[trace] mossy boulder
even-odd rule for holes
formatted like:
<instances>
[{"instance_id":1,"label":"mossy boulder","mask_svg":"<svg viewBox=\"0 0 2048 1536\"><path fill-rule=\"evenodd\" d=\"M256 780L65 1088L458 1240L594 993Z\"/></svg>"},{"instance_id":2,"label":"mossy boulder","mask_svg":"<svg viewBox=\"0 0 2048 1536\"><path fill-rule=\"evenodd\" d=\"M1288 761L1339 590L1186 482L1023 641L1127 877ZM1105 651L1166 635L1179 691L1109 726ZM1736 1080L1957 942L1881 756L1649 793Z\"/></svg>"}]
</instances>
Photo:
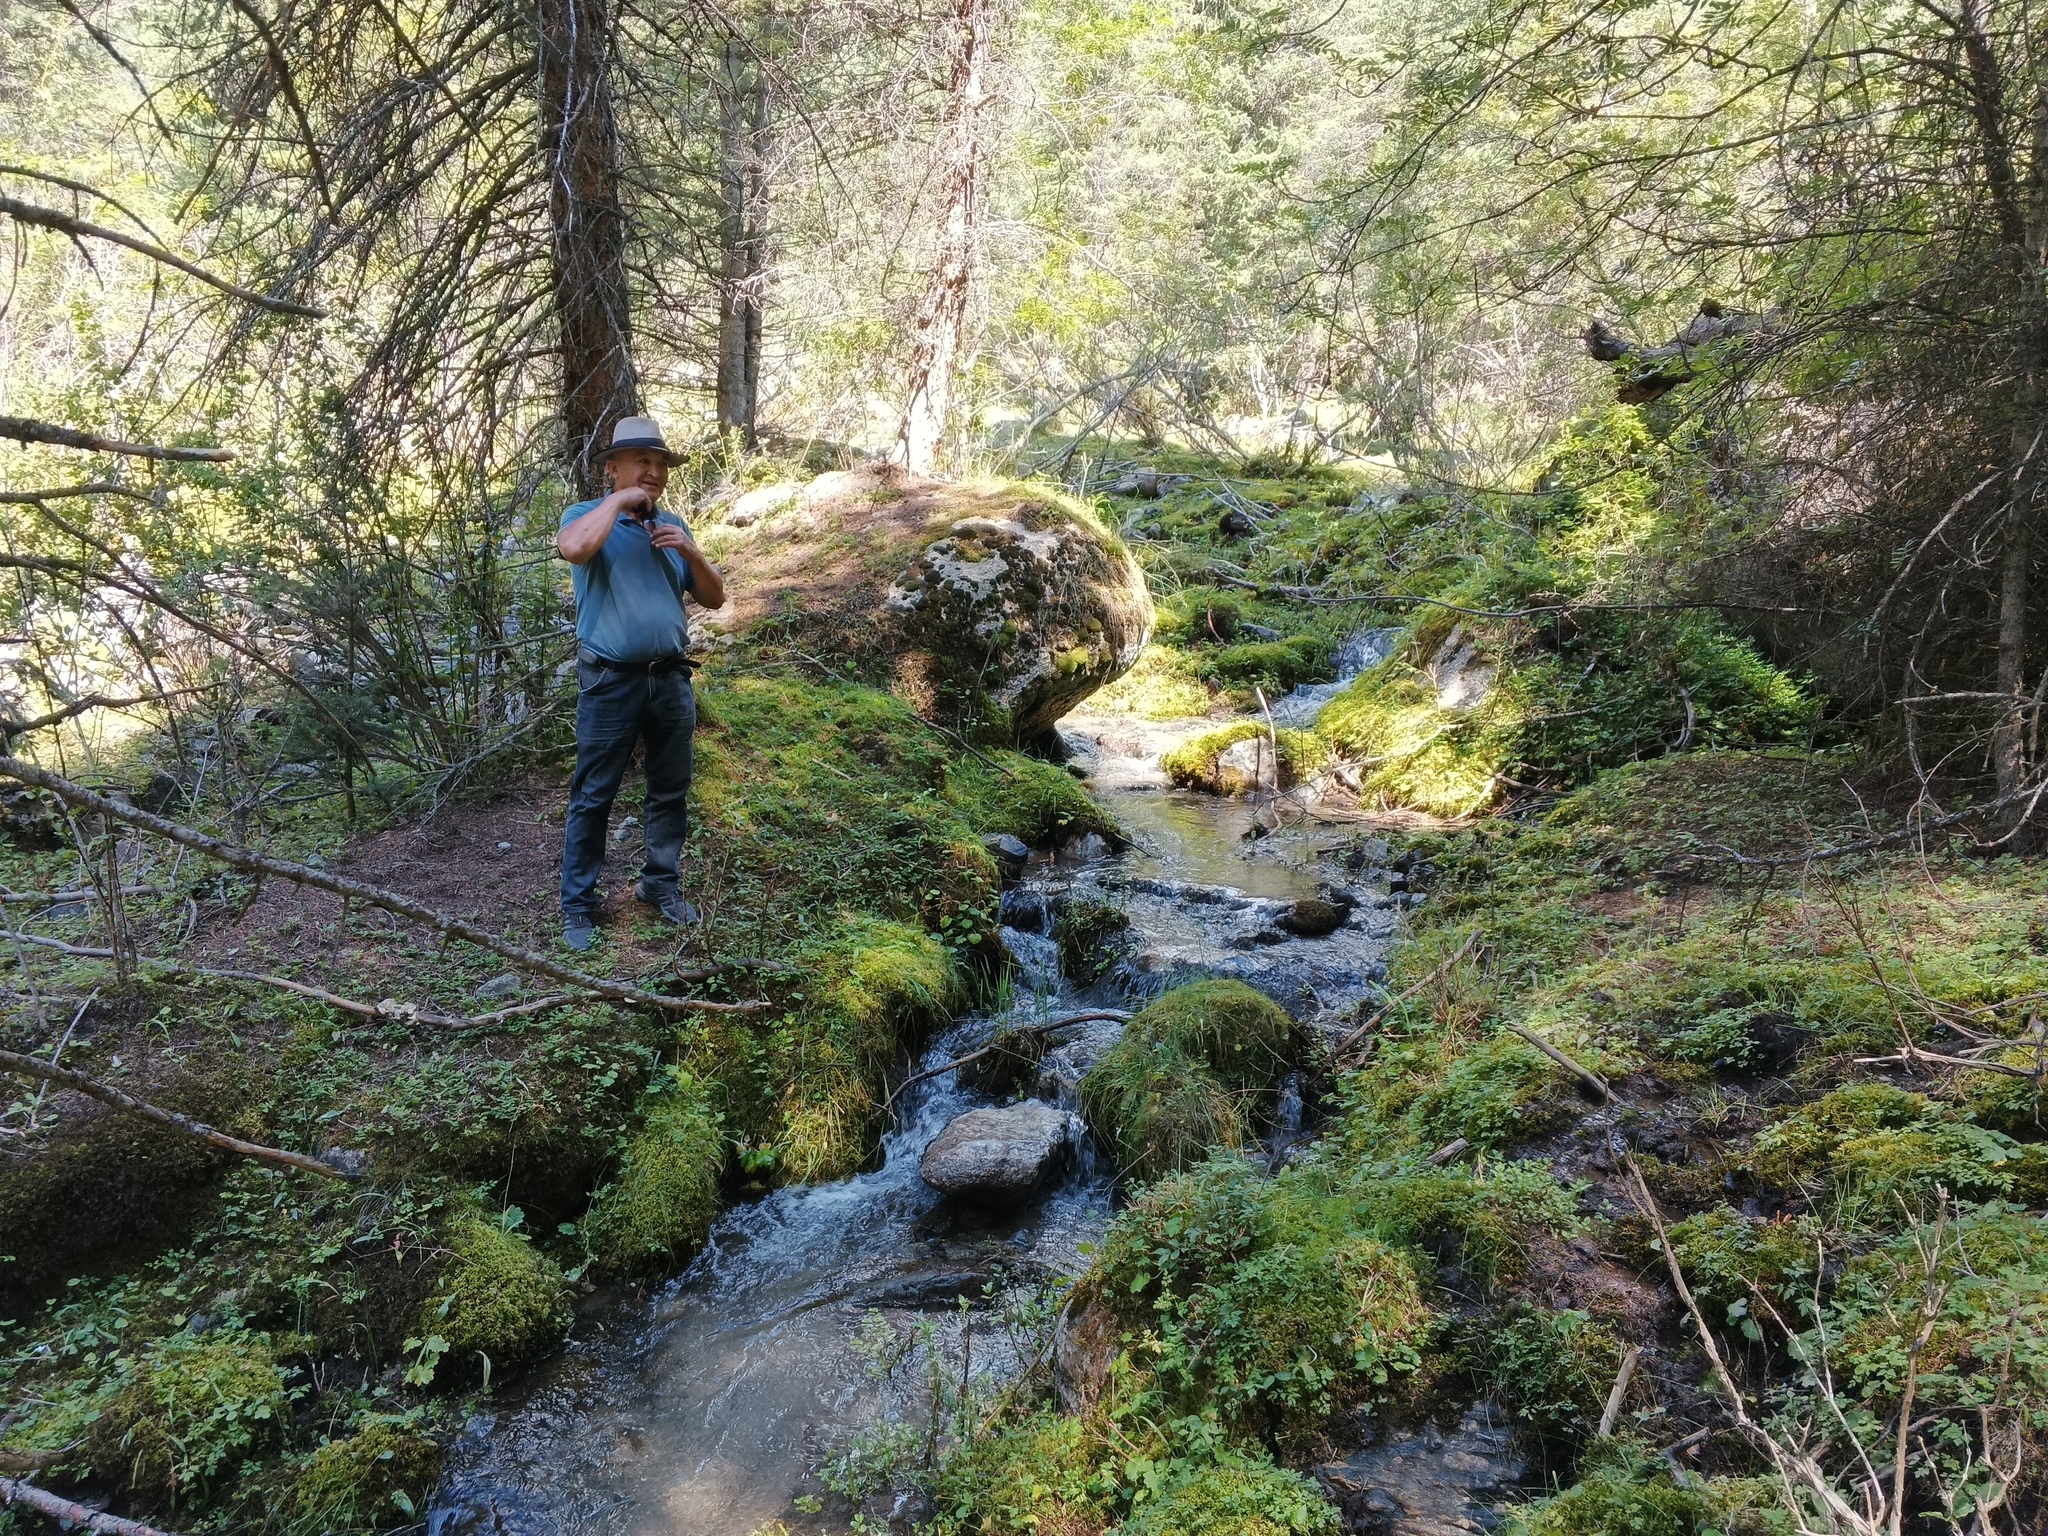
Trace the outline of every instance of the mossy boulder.
<instances>
[{"instance_id":1,"label":"mossy boulder","mask_svg":"<svg viewBox=\"0 0 2048 1536\"><path fill-rule=\"evenodd\" d=\"M1313 732L1282 728L1268 735L1267 727L1260 721L1244 720L1194 737L1167 751L1160 761L1165 772L1177 786L1233 796L1290 787L1309 779L1330 761L1330 746Z\"/></svg>"},{"instance_id":2,"label":"mossy boulder","mask_svg":"<svg viewBox=\"0 0 2048 1536\"><path fill-rule=\"evenodd\" d=\"M494 1375L537 1358L558 1344L569 1324L568 1287L560 1267L520 1235L481 1215L465 1211L452 1218L445 1229L446 1261L435 1287L421 1309L420 1338L440 1337L447 1345L442 1372L459 1379L472 1379L487 1370Z\"/></svg>"},{"instance_id":3,"label":"mossy boulder","mask_svg":"<svg viewBox=\"0 0 2048 1536\"><path fill-rule=\"evenodd\" d=\"M192 1505L235 1478L246 1460L264 1454L282 1437L292 1392L274 1340L267 1333L222 1328L205 1334L179 1333L153 1341L137 1358L124 1363L122 1382L103 1405L91 1433L88 1452L95 1475L154 1504L174 1508Z\"/></svg>"},{"instance_id":4,"label":"mossy boulder","mask_svg":"<svg viewBox=\"0 0 2048 1536\"><path fill-rule=\"evenodd\" d=\"M440 1446L431 1439L389 1423L374 1423L354 1434L328 1442L307 1459L283 1490L278 1502L279 1523L286 1536L330 1536L382 1530L412 1519L423 1509L439 1477L443 1458Z\"/></svg>"},{"instance_id":5,"label":"mossy boulder","mask_svg":"<svg viewBox=\"0 0 2048 1536\"><path fill-rule=\"evenodd\" d=\"M656 1097L642 1126L625 1147L616 1176L594 1193L584 1229L592 1262L605 1274L628 1276L652 1273L673 1267L702 1244L719 1207L719 1184L727 1153L722 1118L707 1104L701 1085L686 1074L678 1074L671 1090Z\"/></svg>"},{"instance_id":6,"label":"mossy boulder","mask_svg":"<svg viewBox=\"0 0 2048 1536\"><path fill-rule=\"evenodd\" d=\"M1046 486L1010 481L945 484L876 465L822 476L777 510L743 526L705 529L706 550L726 568L734 601L710 624L808 646L813 642L887 680L923 713L991 741L1014 743L1041 734L1076 704L1132 667L1150 634L1155 612L1143 574L1119 538L1083 504Z\"/></svg>"},{"instance_id":7,"label":"mossy boulder","mask_svg":"<svg viewBox=\"0 0 2048 1536\"><path fill-rule=\"evenodd\" d=\"M1139 1012L1081 1082L1082 1109L1099 1143L1113 1150L1120 1173L1140 1181L1150 1181L1205 1158L1212 1149L1239 1147L1288 1062L1294 1027L1288 1015L1268 997L1239 981L1218 979L1194 983L1170 991Z\"/></svg>"}]
</instances>

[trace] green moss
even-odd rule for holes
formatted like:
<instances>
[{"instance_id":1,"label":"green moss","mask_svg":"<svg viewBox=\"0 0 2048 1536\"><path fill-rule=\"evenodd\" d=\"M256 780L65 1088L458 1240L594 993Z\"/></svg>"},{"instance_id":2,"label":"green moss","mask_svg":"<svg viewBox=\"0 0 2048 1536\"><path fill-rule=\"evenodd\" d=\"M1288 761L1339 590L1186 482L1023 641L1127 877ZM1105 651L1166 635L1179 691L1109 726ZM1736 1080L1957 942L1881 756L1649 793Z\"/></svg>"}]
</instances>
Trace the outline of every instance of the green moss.
<instances>
[{"instance_id":1,"label":"green moss","mask_svg":"<svg viewBox=\"0 0 2048 1536\"><path fill-rule=\"evenodd\" d=\"M1103 1298L1135 1325L1150 1317L1160 1339L1152 1356L1158 1392L1178 1411L1212 1410L1230 1424L1260 1424L1279 1414L1291 1433L1310 1431L1341 1393L1378 1392L1415 1369L1436 1326L1411 1256L1382 1240L1357 1201L1308 1170L1288 1170L1272 1181L1261 1180L1241 1159L1220 1158L1142 1191L1104 1237L1093 1280Z\"/></svg>"},{"instance_id":2,"label":"green moss","mask_svg":"<svg viewBox=\"0 0 2048 1536\"><path fill-rule=\"evenodd\" d=\"M1564 1460L1594 1428L1619 1365L1622 1348L1611 1330L1582 1311L1513 1305L1500 1314L1469 1323L1459 1349L1489 1391L1529 1433L1548 1458Z\"/></svg>"},{"instance_id":3,"label":"green moss","mask_svg":"<svg viewBox=\"0 0 2048 1536\"><path fill-rule=\"evenodd\" d=\"M1039 847L1072 833L1092 831L1111 837L1118 832L1114 822L1090 797L1074 777L1059 766L1021 753L997 750L985 753L987 761L967 754L956 760L947 773L947 797L977 834L1008 833Z\"/></svg>"},{"instance_id":4,"label":"green moss","mask_svg":"<svg viewBox=\"0 0 2048 1536\"><path fill-rule=\"evenodd\" d=\"M1598 1468L1574 1486L1554 1496L1512 1511L1505 1536L1696 1536L1710 1511L1698 1494L1673 1484L1668 1469L1653 1468L1646 1463L1630 1461Z\"/></svg>"},{"instance_id":5,"label":"green moss","mask_svg":"<svg viewBox=\"0 0 2048 1536\"><path fill-rule=\"evenodd\" d=\"M1396 1171L1381 1163L1363 1163L1344 1186L1359 1203L1361 1221L1390 1241L1454 1258L1461 1268L1488 1286L1520 1276L1528 1253L1540 1237L1571 1238L1584 1228L1572 1186L1560 1184L1546 1161L1530 1160L1496 1162L1482 1171L1456 1167Z\"/></svg>"},{"instance_id":6,"label":"green moss","mask_svg":"<svg viewBox=\"0 0 2048 1536\"><path fill-rule=\"evenodd\" d=\"M1268 728L1261 721L1243 720L1190 739L1169 750L1161 757L1162 767L1173 782L1184 787L1240 793L1252 788L1250 774L1239 775L1231 782L1226 782L1216 761L1223 752L1239 742L1266 737ZM1315 732L1281 729L1273 732L1273 748L1277 750L1281 786L1287 787L1310 778L1330 761L1330 745Z\"/></svg>"},{"instance_id":7,"label":"green moss","mask_svg":"<svg viewBox=\"0 0 2048 1536\"><path fill-rule=\"evenodd\" d=\"M2010 1137L1960 1118L1948 1107L1881 1083L1848 1084L1780 1119L1757 1136L1752 1162L1758 1175L1785 1188L1834 1186L1848 1193L1881 1199L1929 1197L1938 1186L1965 1196L1980 1198L2018 1193L2023 1199L2048 1189L2048 1167L2041 1148L2023 1147Z\"/></svg>"},{"instance_id":8,"label":"green moss","mask_svg":"<svg viewBox=\"0 0 2048 1536\"><path fill-rule=\"evenodd\" d=\"M1087 985L1098 979L1113 961L1115 940L1127 930L1130 921L1121 906L1077 895L1060 904L1054 916L1053 936L1059 947L1062 974L1078 984Z\"/></svg>"},{"instance_id":9,"label":"green moss","mask_svg":"<svg viewBox=\"0 0 2048 1536\"><path fill-rule=\"evenodd\" d=\"M1208 1462L1184 1462L1174 1466L1157 1492L1140 1503L1119 1529L1121 1536L1333 1536L1343 1528L1338 1513L1313 1481L1264 1459L1224 1451Z\"/></svg>"},{"instance_id":10,"label":"green moss","mask_svg":"<svg viewBox=\"0 0 2048 1536\"><path fill-rule=\"evenodd\" d=\"M1119 1171L1140 1181L1153 1179L1202 1159L1213 1148L1233 1148L1242 1143L1255 1112L1272 1090L1289 1057L1293 1026L1287 1014L1262 994L1236 980L1212 980L1175 988L1139 1012L1086 1076L1079 1089L1083 1111L1100 1142L1115 1149Z\"/></svg>"},{"instance_id":11,"label":"green moss","mask_svg":"<svg viewBox=\"0 0 2048 1536\"><path fill-rule=\"evenodd\" d=\"M1672 1225L1669 1234L1673 1252L1684 1271L1689 1285L1703 1303L1740 1309L1729 1314L1731 1323L1749 1314L1752 1292L1760 1291L1789 1316L1797 1314L1794 1291L1808 1280L1819 1257L1815 1236L1791 1221L1752 1221L1724 1204Z\"/></svg>"},{"instance_id":12,"label":"green moss","mask_svg":"<svg viewBox=\"0 0 2048 1536\"><path fill-rule=\"evenodd\" d=\"M1436 685L1420 670L1396 659L1369 670L1324 708L1318 729L1342 755L1361 763L1361 797L1451 817L1471 815L1487 806L1498 792L1502 775L1515 765L1518 730L1525 710L1516 690L1498 682L1483 703L1466 711L1440 708Z\"/></svg>"},{"instance_id":13,"label":"green moss","mask_svg":"<svg viewBox=\"0 0 2048 1536\"><path fill-rule=\"evenodd\" d=\"M719 1184L727 1154L722 1119L706 1102L702 1085L680 1073L669 1091L655 1098L642 1126L626 1146L615 1178L594 1193L583 1231L592 1261L603 1273L638 1276L671 1268L701 1245L719 1208Z\"/></svg>"},{"instance_id":14,"label":"green moss","mask_svg":"<svg viewBox=\"0 0 2048 1536\"><path fill-rule=\"evenodd\" d=\"M291 1391L271 1335L240 1329L220 1329L204 1334L177 1333L150 1343L139 1356L125 1362L91 1432L90 1459L98 1476L151 1502L177 1508L205 1499L238 1474L244 1463L267 1452L282 1439Z\"/></svg>"},{"instance_id":15,"label":"green moss","mask_svg":"<svg viewBox=\"0 0 2048 1536\"><path fill-rule=\"evenodd\" d=\"M1330 646L1318 636L1306 633L1281 640L1230 645L1216 652L1207 662L1206 673L1220 681L1244 687L1258 686L1269 700L1290 691L1299 684L1330 674Z\"/></svg>"},{"instance_id":16,"label":"green moss","mask_svg":"<svg viewBox=\"0 0 2048 1536\"><path fill-rule=\"evenodd\" d=\"M445 1371L452 1377L464 1379L489 1371L494 1377L537 1358L558 1344L569 1323L567 1286L560 1268L522 1236L478 1215L463 1212L450 1221L445 1234L446 1262L435 1289L421 1309L420 1338L439 1338L446 1343Z\"/></svg>"},{"instance_id":17,"label":"green moss","mask_svg":"<svg viewBox=\"0 0 2048 1536\"><path fill-rule=\"evenodd\" d=\"M325 1444L306 1460L285 1488L277 1512L277 1528L286 1536L341 1536L378 1531L414 1519L423 1510L440 1475L442 1448L433 1440L390 1423L374 1423L354 1434Z\"/></svg>"},{"instance_id":18,"label":"green moss","mask_svg":"<svg viewBox=\"0 0 2048 1536\"><path fill-rule=\"evenodd\" d=\"M950 1015L963 999L962 977L951 953L934 938L906 924L868 916L852 916L829 942L807 956L813 975L801 1012L789 1021L788 1064L779 1082L774 1119L769 1130L783 1176L802 1183L842 1177L859 1167L872 1146L884 1075L904 1049Z\"/></svg>"},{"instance_id":19,"label":"green moss","mask_svg":"<svg viewBox=\"0 0 2048 1536\"><path fill-rule=\"evenodd\" d=\"M1114 1480L1100 1467L1104 1449L1096 1434L1079 1419L1041 1412L997 1432L975 1438L941 1465L934 1490L944 1536L1034 1536L1038 1533L1100 1529L1111 1517Z\"/></svg>"}]
</instances>

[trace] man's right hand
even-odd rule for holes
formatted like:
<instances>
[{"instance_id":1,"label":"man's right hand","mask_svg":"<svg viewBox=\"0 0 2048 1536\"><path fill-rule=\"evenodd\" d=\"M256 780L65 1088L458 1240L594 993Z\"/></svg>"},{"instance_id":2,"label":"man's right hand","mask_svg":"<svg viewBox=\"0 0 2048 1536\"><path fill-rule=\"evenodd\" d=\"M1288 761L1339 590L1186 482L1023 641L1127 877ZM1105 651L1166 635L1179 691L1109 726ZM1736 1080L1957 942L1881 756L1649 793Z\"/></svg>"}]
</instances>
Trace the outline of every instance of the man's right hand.
<instances>
[{"instance_id":1,"label":"man's right hand","mask_svg":"<svg viewBox=\"0 0 2048 1536\"><path fill-rule=\"evenodd\" d=\"M654 507L654 498L646 488L636 486L619 489L606 498L614 517L621 512L630 512L641 516Z\"/></svg>"}]
</instances>

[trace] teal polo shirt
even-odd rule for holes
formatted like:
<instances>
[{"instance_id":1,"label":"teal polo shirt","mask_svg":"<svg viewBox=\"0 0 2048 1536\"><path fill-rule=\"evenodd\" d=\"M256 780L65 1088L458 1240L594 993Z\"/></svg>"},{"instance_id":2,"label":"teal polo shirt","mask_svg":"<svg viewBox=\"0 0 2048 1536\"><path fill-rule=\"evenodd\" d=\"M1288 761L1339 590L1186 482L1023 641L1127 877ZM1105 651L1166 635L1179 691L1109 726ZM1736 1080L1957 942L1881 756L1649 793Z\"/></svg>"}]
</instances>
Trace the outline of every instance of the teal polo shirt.
<instances>
[{"instance_id":1,"label":"teal polo shirt","mask_svg":"<svg viewBox=\"0 0 2048 1536\"><path fill-rule=\"evenodd\" d=\"M576 611L576 631L580 646L607 660L631 665L679 656L687 650L688 632L683 595L693 590L690 569L678 551L654 549L649 531L631 514L621 514L602 548L585 565L572 567ZM595 499L568 506L560 521L563 528L599 504ZM671 513L657 509L657 521L688 530L687 525Z\"/></svg>"}]
</instances>

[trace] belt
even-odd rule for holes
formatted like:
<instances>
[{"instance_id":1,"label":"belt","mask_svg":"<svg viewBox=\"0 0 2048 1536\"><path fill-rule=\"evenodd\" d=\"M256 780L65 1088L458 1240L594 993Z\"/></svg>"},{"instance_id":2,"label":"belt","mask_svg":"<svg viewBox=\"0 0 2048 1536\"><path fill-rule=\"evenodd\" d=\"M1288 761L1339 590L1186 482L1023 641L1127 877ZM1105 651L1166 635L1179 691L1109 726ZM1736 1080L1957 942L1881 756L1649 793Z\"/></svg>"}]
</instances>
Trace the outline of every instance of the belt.
<instances>
[{"instance_id":1,"label":"belt","mask_svg":"<svg viewBox=\"0 0 2048 1536\"><path fill-rule=\"evenodd\" d=\"M687 678L692 669L686 654L680 653L643 662L628 663L615 661L601 656L587 648L579 649L578 661L582 664L623 673L637 673L653 676L667 675L681 671Z\"/></svg>"}]
</instances>

